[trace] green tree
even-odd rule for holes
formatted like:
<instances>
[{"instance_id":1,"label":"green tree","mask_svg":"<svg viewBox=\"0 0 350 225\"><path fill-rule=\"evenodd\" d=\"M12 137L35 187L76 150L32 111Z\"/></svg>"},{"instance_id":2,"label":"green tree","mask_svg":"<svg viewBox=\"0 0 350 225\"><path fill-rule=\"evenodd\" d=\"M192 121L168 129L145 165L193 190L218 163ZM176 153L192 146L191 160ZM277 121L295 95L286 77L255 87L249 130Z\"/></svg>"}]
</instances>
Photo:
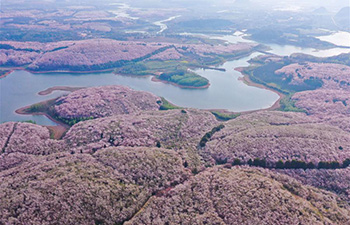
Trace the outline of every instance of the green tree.
<instances>
[{"instance_id":1,"label":"green tree","mask_svg":"<svg viewBox=\"0 0 350 225\"><path fill-rule=\"evenodd\" d=\"M233 166L237 165L241 165L242 164L240 159L236 159L238 158L234 159L234 161L232 163Z\"/></svg>"},{"instance_id":2,"label":"green tree","mask_svg":"<svg viewBox=\"0 0 350 225\"><path fill-rule=\"evenodd\" d=\"M307 169L315 169L316 165L315 167L314 163L310 162L307 164Z\"/></svg>"},{"instance_id":3,"label":"green tree","mask_svg":"<svg viewBox=\"0 0 350 225\"><path fill-rule=\"evenodd\" d=\"M276 168L279 169L284 169L285 165L284 167L284 162L281 160L279 160L276 164Z\"/></svg>"},{"instance_id":4,"label":"green tree","mask_svg":"<svg viewBox=\"0 0 350 225\"><path fill-rule=\"evenodd\" d=\"M286 169L290 169L291 167L291 162L290 161L286 161L285 163L285 167Z\"/></svg>"},{"instance_id":5,"label":"green tree","mask_svg":"<svg viewBox=\"0 0 350 225\"><path fill-rule=\"evenodd\" d=\"M249 159L247 163L248 163L249 166L252 166L253 164L253 163L252 159Z\"/></svg>"},{"instance_id":6,"label":"green tree","mask_svg":"<svg viewBox=\"0 0 350 225\"><path fill-rule=\"evenodd\" d=\"M320 161L318 164L318 168L321 169L329 169L330 168L330 164L328 162Z\"/></svg>"},{"instance_id":7,"label":"green tree","mask_svg":"<svg viewBox=\"0 0 350 225\"><path fill-rule=\"evenodd\" d=\"M332 161L330 164L330 168L332 169L336 169L340 168L340 163L336 161Z\"/></svg>"},{"instance_id":8,"label":"green tree","mask_svg":"<svg viewBox=\"0 0 350 225\"><path fill-rule=\"evenodd\" d=\"M348 168L346 167L350 166L350 159L345 159L343 162L342 167L344 168Z\"/></svg>"},{"instance_id":9,"label":"green tree","mask_svg":"<svg viewBox=\"0 0 350 225\"><path fill-rule=\"evenodd\" d=\"M227 163L227 158L217 158L216 161L217 166L218 165L222 165Z\"/></svg>"}]
</instances>

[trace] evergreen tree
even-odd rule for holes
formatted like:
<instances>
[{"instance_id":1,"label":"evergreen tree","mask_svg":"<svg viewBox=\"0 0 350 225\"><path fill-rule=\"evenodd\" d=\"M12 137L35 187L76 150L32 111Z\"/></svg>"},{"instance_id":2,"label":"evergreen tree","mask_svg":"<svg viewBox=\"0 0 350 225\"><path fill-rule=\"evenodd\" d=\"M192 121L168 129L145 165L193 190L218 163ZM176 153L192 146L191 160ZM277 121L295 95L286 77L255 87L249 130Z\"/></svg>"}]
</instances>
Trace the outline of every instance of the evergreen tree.
<instances>
[{"instance_id":1,"label":"evergreen tree","mask_svg":"<svg viewBox=\"0 0 350 225\"><path fill-rule=\"evenodd\" d=\"M234 161L232 163L233 166L237 165L241 165L242 164L240 159L236 159L238 158L234 159Z\"/></svg>"},{"instance_id":2,"label":"evergreen tree","mask_svg":"<svg viewBox=\"0 0 350 225\"><path fill-rule=\"evenodd\" d=\"M307 169L315 169L316 165L315 167L314 163L310 162L307 164Z\"/></svg>"},{"instance_id":3,"label":"evergreen tree","mask_svg":"<svg viewBox=\"0 0 350 225\"><path fill-rule=\"evenodd\" d=\"M345 159L343 162L342 166L343 168L347 168L350 164L350 159Z\"/></svg>"},{"instance_id":4,"label":"evergreen tree","mask_svg":"<svg viewBox=\"0 0 350 225\"><path fill-rule=\"evenodd\" d=\"M276 164L276 168L279 169L284 169L285 166L283 161L281 160L279 160Z\"/></svg>"}]
</instances>

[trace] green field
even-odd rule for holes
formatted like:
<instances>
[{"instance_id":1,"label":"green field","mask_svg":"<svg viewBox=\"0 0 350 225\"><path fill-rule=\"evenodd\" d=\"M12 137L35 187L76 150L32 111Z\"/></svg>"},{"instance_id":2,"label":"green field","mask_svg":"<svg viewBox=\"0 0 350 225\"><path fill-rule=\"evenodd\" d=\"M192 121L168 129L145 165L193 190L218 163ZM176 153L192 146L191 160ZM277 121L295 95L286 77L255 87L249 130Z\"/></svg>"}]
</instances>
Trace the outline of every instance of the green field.
<instances>
[{"instance_id":1,"label":"green field","mask_svg":"<svg viewBox=\"0 0 350 225\"><path fill-rule=\"evenodd\" d=\"M234 119L241 115L240 113L224 113L217 111L212 111L211 113L219 120L223 121L227 121L233 119Z\"/></svg>"},{"instance_id":2,"label":"green field","mask_svg":"<svg viewBox=\"0 0 350 225\"><path fill-rule=\"evenodd\" d=\"M285 95L285 96L280 102L280 110L284 111L305 112L294 105L292 98L294 93L309 90L314 90L319 88L323 86L323 80L316 78L305 80L301 83L295 85L292 81L292 77L288 75L284 74L276 75L275 72L283 67L295 62L293 59L287 58L281 61L277 62L271 62L265 63L256 58L250 62L254 64L244 69L243 73L249 76L250 80L255 83L261 84L269 88Z\"/></svg>"},{"instance_id":3,"label":"green field","mask_svg":"<svg viewBox=\"0 0 350 225\"><path fill-rule=\"evenodd\" d=\"M208 80L189 70L188 68L195 66L185 61L176 61L178 60L162 61L153 60L151 61L146 61L134 63L130 63L122 67L117 69L116 72L120 74L145 76L143 75L155 75L158 79L169 82L179 85L183 87L204 87L209 84Z\"/></svg>"}]
</instances>

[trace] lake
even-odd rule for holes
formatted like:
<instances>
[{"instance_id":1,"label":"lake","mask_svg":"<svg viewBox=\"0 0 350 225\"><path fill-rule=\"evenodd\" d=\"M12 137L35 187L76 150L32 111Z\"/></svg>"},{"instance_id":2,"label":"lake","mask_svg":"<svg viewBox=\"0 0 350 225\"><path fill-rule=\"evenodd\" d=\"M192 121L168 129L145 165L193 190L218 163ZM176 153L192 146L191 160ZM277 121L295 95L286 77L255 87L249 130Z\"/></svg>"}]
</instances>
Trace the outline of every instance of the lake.
<instances>
[{"instance_id":1,"label":"lake","mask_svg":"<svg viewBox=\"0 0 350 225\"><path fill-rule=\"evenodd\" d=\"M336 32L330 35L316 37L319 39L323 41L326 41L335 44L335 45L344 46L350 47L350 32L338 31L340 32Z\"/></svg>"},{"instance_id":2,"label":"lake","mask_svg":"<svg viewBox=\"0 0 350 225\"><path fill-rule=\"evenodd\" d=\"M43 125L53 125L55 124L44 116L19 115L14 112L18 108L56 97L67 93L62 91L56 92L46 96L40 96L37 93L50 87L57 86L71 86L82 87L112 85L123 85L138 90L148 91L160 96L164 97L173 103L180 106L204 109L225 109L237 112L267 108L273 105L279 98L277 94L271 91L255 87L248 86L238 79L242 75L233 68L248 65L247 60L260 54L256 52L250 56L237 60L226 63L220 67L227 69L227 72L200 69L195 71L210 81L211 85L208 89L182 89L169 84L151 81L151 77L140 77L116 75L112 73L78 74L34 74L24 71L16 71L4 78L0 79L1 95L1 113L0 111L1 122L31 120Z\"/></svg>"},{"instance_id":3,"label":"lake","mask_svg":"<svg viewBox=\"0 0 350 225\"><path fill-rule=\"evenodd\" d=\"M301 47L290 45L268 44L263 44L270 48L269 52L278 55L284 56L288 56L294 53L302 53L312 55L318 57L328 57L338 55L342 53L350 53L350 48L339 48L341 47L318 50L320 49ZM229 43L235 44L236 43L241 42L258 43L252 40L244 38L250 36L243 32L239 31L229 35L224 35L220 36L214 35L210 35L199 33L180 33L180 35L189 36L195 36L208 38L213 39L223 40ZM319 37L318 38L322 39L331 43L337 44L341 46L349 46L350 39L346 38L350 36L350 33L346 32L339 32L332 35Z\"/></svg>"},{"instance_id":4,"label":"lake","mask_svg":"<svg viewBox=\"0 0 350 225\"><path fill-rule=\"evenodd\" d=\"M60 96L68 92L58 91L46 96L40 96L37 93L48 88L56 86L71 86L82 87L112 85L123 85L138 90L147 91L166 98L173 103L179 106L203 109L225 109L236 112L255 110L267 108L273 105L278 99L278 95L271 91L255 87L248 86L240 80L241 74L233 69L248 65L247 61L252 58L257 56L262 53L253 53L252 55L238 60L227 62L221 67L226 69L226 72L211 70L198 69L195 72L208 79L212 85L207 89L182 89L169 84L151 81L151 77L136 77L116 75L112 73L74 74L63 74L59 73L45 74L34 74L24 71L16 71L4 78L0 80L0 122L32 120L43 125L54 125L56 124L44 116L20 115L15 113L16 109L42 101ZM350 52L350 49L342 48L335 48L324 50L318 50L311 48L305 48L288 45L267 44L272 49L268 51L278 55L289 55L295 53L303 53L321 57L331 56ZM244 32L237 32L232 35L220 36L206 36L212 38L224 40L230 43L244 42ZM328 41L335 41L340 39L335 35L332 39L328 39ZM195 34L185 33L181 35L205 35L203 34ZM346 39L343 39L342 46L346 45Z\"/></svg>"}]
</instances>

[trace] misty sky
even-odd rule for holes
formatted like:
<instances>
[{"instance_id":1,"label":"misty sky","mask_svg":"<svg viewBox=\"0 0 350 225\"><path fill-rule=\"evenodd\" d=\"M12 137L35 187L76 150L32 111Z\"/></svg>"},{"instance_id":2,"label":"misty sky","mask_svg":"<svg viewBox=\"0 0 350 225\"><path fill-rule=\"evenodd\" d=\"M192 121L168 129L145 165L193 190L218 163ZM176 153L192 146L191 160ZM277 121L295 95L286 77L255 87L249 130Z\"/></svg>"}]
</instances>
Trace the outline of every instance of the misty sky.
<instances>
[{"instance_id":1,"label":"misty sky","mask_svg":"<svg viewBox=\"0 0 350 225\"><path fill-rule=\"evenodd\" d=\"M258 2L268 4L271 6L278 4L278 5L283 4L298 7L302 7L306 9L318 8L319 7L324 7L331 11L337 11L344 7L350 6L350 1L348 0L297 0L284 0L280 1L272 0L250 0L253 2Z\"/></svg>"},{"instance_id":2,"label":"misty sky","mask_svg":"<svg viewBox=\"0 0 350 225\"><path fill-rule=\"evenodd\" d=\"M153 4L161 3L162 2L170 3L187 4L185 5L203 3L210 5L232 5L236 1L242 2L245 1L255 4L256 7L263 6L270 8L270 9L283 7L287 8L288 7L292 9L295 8L299 8L305 10L310 10L315 9L320 7L324 7L331 11L338 11L344 7L350 6L350 0L292 0L278 0L280 1L272 0L190 0L192 1L186 0L133 0L135 1L130 1L135 3L140 2L149 2Z\"/></svg>"},{"instance_id":3,"label":"misty sky","mask_svg":"<svg viewBox=\"0 0 350 225\"><path fill-rule=\"evenodd\" d=\"M324 7L331 11L337 11L343 7L350 6L350 0L288 0L242 0L100 0L96 1L84 0L42 0L40 2L52 2L50 3L59 2L70 2L74 3L89 2L101 3L106 2L114 2L118 3L123 2L138 4L148 3L153 5L162 4L160 3L179 4L190 5L191 4L195 5L199 3L201 4L216 5L232 5L235 1L239 1L241 2L245 1L253 3L257 7L262 5L266 7L273 8L285 6L289 6L292 8L315 9L315 8ZM26 3L35 2L39 2L40 0L6 0L1 0L2 3L19 2L28 2Z\"/></svg>"}]
</instances>

